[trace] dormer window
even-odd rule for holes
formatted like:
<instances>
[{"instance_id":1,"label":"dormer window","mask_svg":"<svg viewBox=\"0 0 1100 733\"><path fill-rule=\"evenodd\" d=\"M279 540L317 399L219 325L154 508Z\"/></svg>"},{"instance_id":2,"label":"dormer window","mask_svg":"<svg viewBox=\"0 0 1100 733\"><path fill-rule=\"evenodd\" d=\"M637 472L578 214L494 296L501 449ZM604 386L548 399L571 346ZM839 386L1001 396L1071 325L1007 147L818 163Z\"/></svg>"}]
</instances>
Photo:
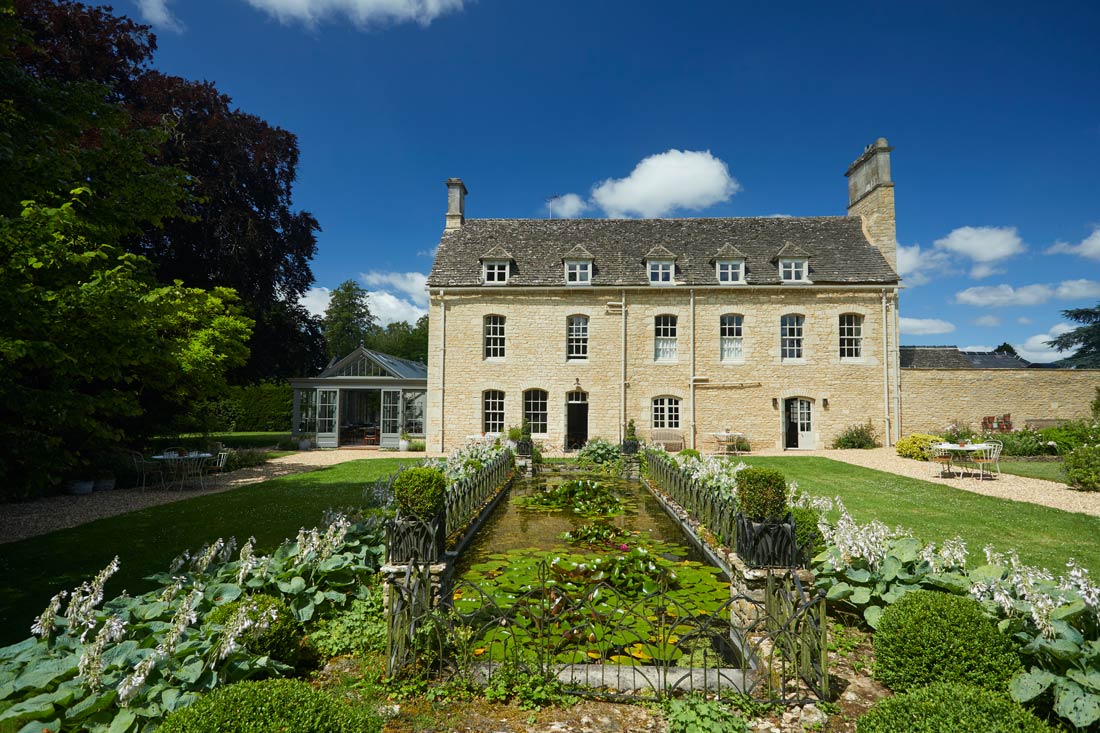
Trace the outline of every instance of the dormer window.
<instances>
[{"instance_id":1,"label":"dormer window","mask_svg":"<svg viewBox=\"0 0 1100 733\"><path fill-rule=\"evenodd\" d=\"M592 260L565 260L565 276L566 284L572 286L582 286L591 284L592 270Z\"/></svg>"},{"instance_id":2,"label":"dormer window","mask_svg":"<svg viewBox=\"0 0 1100 733\"><path fill-rule=\"evenodd\" d=\"M649 281L651 285L666 286L674 285L674 279L675 261L671 259L649 259L648 263Z\"/></svg>"},{"instance_id":3,"label":"dormer window","mask_svg":"<svg viewBox=\"0 0 1100 733\"><path fill-rule=\"evenodd\" d=\"M784 282L809 282L808 277L808 261L803 258L780 258L779 265L780 279Z\"/></svg>"},{"instance_id":4,"label":"dormer window","mask_svg":"<svg viewBox=\"0 0 1100 733\"><path fill-rule=\"evenodd\" d=\"M744 260L738 259L726 259L722 260L716 260L716 273L718 282L723 285L744 283Z\"/></svg>"},{"instance_id":5,"label":"dormer window","mask_svg":"<svg viewBox=\"0 0 1100 733\"><path fill-rule=\"evenodd\" d=\"M484 285L502 285L507 283L510 269L510 261L506 260L485 260L482 264L482 280Z\"/></svg>"}]
</instances>

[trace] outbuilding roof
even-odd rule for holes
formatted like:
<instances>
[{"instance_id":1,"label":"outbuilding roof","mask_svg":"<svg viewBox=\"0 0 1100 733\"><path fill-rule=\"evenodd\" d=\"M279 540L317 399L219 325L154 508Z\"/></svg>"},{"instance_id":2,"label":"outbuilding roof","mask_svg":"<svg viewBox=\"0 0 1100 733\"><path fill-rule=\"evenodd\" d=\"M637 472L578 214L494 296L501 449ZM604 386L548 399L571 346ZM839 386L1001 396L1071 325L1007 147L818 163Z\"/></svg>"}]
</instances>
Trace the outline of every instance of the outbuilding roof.
<instances>
[{"instance_id":1,"label":"outbuilding roof","mask_svg":"<svg viewBox=\"0 0 1100 733\"><path fill-rule=\"evenodd\" d=\"M899 346L900 367L905 368L932 369L1022 369L1034 366L1031 362L1009 354L981 351L962 351L952 344L942 346Z\"/></svg>"},{"instance_id":2,"label":"outbuilding roof","mask_svg":"<svg viewBox=\"0 0 1100 733\"><path fill-rule=\"evenodd\" d=\"M713 261L716 253L729 246L745 255L747 285L781 284L776 257L784 248L809 253L809 279L815 283L860 284L895 284L900 279L879 251L866 239L859 216L785 218L585 219L563 220L537 219L467 219L462 227L444 232L428 282L429 287L480 286L482 257L498 248L510 254L512 263L508 284L519 286L563 286L562 258L578 246L591 253L593 261L592 285L620 286L648 285L645 259L655 250L665 250L676 259L676 282L691 285L717 285Z\"/></svg>"},{"instance_id":3,"label":"outbuilding roof","mask_svg":"<svg viewBox=\"0 0 1100 733\"><path fill-rule=\"evenodd\" d=\"M361 345L344 357L332 363L317 376L322 377L329 377L338 375L345 365L356 360L365 358L375 363L395 378L400 379L418 380L427 378L427 366L420 362L408 360L388 354L372 350Z\"/></svg>"}]
</instances>

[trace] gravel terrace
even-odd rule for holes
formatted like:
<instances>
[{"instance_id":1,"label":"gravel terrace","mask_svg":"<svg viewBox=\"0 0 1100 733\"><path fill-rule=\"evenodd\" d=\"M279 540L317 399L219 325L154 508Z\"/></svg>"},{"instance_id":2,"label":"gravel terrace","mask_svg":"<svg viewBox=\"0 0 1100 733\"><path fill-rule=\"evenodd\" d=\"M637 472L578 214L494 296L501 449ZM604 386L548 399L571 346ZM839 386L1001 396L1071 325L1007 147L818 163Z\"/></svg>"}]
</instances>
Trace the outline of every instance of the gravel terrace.
<instances>
[{"instance_id":1,"label":"gravel terrace","mask_svg":"<svg viewBox=\"0 0 1100 733\"><path fill-rule=\"evenodd\" d=\"M309 471L352 460L390 458L421 458L431 454L370 451L359 449L338 449L302 452L274 459L263 465L234 472L203 490L129 489L95 493L82 496L53 496L28 502L4 504L0 520L0 545L152 506L169 503L197 496L240 488L276 477ZM864 467L951 486L966 491L1012 500L1029 502L1077 513L1100 516L1100 493L1072 491L1062 484L1032 478L1003 474L995 479L980 481L976 478L935 478L929 463L898 457L891 447L867 450L759 451L751 455L820 456Z\"/></svg>"},{"instance_id":2,"label":"gravel terrace","mask_svg":"<svg viewBox=\"0 0 1100 733\"><path fill-rule=\"evenodd\" d=\"M208 479L206 488L168 489L121 489L78 496L66 495L51 496L30 501L0 505L0 544L19 540L91 522L95 520L204 495L236 489L281 476L305 472L353 460L393 458L425 458L425 452L406 452L353 449L336 449L301 452L273 459L262 465L235 471L219 478L216 483Z\"/></svg>"}]
</instances>

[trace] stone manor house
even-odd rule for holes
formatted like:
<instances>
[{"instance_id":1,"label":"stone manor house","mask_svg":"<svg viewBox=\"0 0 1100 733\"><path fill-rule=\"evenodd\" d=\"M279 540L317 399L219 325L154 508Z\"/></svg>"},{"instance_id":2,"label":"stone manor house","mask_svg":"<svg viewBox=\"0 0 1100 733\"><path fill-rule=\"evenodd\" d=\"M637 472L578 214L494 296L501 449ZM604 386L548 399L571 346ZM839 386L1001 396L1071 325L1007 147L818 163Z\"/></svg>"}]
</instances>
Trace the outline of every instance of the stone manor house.
<instances>
[{"instance_id":1,"label":"stone manor house","mask_svg":"<svg viewBox=\"0 0 1100 733\"><path fill-rule=\"evenodd\" d=\"M848 167L848 215L798 218L582 219L466 219L466 187L460 179L449 179L446 224L429 278L430 322L426 426L428 450L452 450L474 435L502 433L528 419L535 438L550 448L575 448L594 436L620 442L628 420L634 420L639 438L650 439L654 430L677 431L688 448L710 449L718 432L742 432L756 448L826 448L845 427L870 420L887 445L910 432L938 430L955 418L978 424L986 416L1012 414L1017 427L1029 420L1085 416L1100 372L999 367L1004 363L931 358L936 352L899 348L897 249L889 144L880 137Z\"/></svg>"}]
</instances>

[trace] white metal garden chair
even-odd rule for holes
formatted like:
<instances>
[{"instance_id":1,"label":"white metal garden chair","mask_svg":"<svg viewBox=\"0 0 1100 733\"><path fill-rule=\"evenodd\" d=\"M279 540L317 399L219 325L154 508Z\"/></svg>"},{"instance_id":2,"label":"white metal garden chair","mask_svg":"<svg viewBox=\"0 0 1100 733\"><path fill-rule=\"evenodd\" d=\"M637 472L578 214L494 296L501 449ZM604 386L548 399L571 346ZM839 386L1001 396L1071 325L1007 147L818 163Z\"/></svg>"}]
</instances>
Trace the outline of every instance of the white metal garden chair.
<instances>
[{"instance_id":1,"label":"white metal garden chair","mask_svg":"<svg viewBox=\"0 0 1100 733\"><path fill-rule=\"evenodd\" d=\"M933 468L933 476L942 478L945 470L953 477L955 474L955 467L953 463L953 457L951 451L934 446L931 461Z\"/></svg>"},{"instance_id":2,"label":"white metal garden chair","mask_svg":"<svg viewBox=\"0 0 1100 733\"><path fill-rule=\"evenodd\" d=\"M991 440L986 441L990 447L977 451L972 459L979 471L979 480L984 479L987 472L992 477L995 468L998 478L1001 474L999 460L1003 446L1002 441Z\"/></svg>"}]
</instances>

